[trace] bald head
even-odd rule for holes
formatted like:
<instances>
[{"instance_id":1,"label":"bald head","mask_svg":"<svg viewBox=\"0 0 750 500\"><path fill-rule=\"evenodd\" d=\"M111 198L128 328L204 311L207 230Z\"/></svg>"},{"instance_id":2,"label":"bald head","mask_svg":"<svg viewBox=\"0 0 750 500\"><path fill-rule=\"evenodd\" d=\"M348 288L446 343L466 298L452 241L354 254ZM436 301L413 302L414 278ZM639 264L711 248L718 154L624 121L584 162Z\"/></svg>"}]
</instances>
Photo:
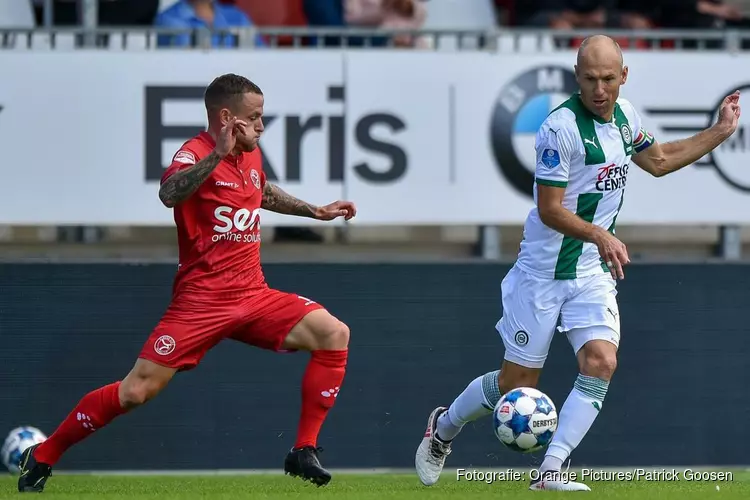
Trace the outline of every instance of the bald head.
<instances>
[{"instance_id":1,"label":"bald head","mask_svg":"<svg viewBox=\"0 0 750 500\"><path fill-rule=\"evenodd\" d=\"M616 62L621 69L623 66L623 56L622 51L618 43L613 39L604 35L595 35L585 39L579 48L577 55L577 66L609 64Z\"/></svg>"},{"instance_id":2,"label":"bald head","mask_svg":"<svg viewBox=\"0 0 750 500\"><path fill-rule=\"evenodd\" d=\"M624 66L622 52L617 42L608 36L596 35L585 39L578 50L575 72L580 89L581 100L588 109L606 120L610 120L618 97L620 86L627 82L628 68Z\"/></svg>"}]
</instances>

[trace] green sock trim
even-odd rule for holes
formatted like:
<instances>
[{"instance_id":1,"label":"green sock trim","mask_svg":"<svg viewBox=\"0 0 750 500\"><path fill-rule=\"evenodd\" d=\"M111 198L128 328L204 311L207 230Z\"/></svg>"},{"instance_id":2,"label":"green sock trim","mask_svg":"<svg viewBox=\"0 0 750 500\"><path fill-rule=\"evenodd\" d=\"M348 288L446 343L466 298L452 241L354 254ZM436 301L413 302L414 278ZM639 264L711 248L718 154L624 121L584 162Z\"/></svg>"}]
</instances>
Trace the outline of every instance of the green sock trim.
<instances>
[{"instance_id":1,"label":"green sock trim","mask_svg":"<svg viewBox=\"0 0 750 500\"><path fill-rule=\"evenodd\" d=\"M605 398L608 390L609 382L598 378L579 374L574 384L574 388L584 395L599 402L601 404Z\"/></svg>"},{"instance_id":2,"label":"green sock trim","mask_svg":"<svg viewBox=\"0 0 750 500\"><path fill-rule=\"evenodd\" d=\"M489 406L489 409L494 409L498 402L502 396L502 394L499 388L498 381L500 370L496 370L485 374L482 378L482 389L486 402Z\"/></svg>"}]
</instances>

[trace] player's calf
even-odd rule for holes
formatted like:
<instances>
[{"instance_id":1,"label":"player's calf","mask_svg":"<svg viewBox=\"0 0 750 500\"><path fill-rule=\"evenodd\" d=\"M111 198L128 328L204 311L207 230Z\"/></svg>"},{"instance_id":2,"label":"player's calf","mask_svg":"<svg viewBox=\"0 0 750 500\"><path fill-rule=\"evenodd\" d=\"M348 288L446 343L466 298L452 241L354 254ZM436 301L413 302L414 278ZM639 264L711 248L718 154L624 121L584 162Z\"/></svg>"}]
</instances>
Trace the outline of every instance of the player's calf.
<instances>
[{"instance_id":1,"label":"player's calf","mask_svg":"<svg viewBox=\"0 0 750 500\"><path fill-rule=\"evenodd\" d=\"M502 369L487 373L473 380L466 388L453 402L447 411L441 414L436 423L436 438L446 443L452 441L466 424L490 413L504 393L519 387L536 387L541 369L528 368L506 360L503 364Z\"/></svg>"},{"instance_id":2,"label":"player's calf","mask_svg":"<svg viewBox=\"0 0 750 500\"><path fill-rule=\"evenodd\" d=\"M302 406L296 441L285 463L285 472L319 484L326 484L330 479L330 474L322 468L318 459L319 448L317 442L320 431L329 411L334 405L340 393L348 359L349 328L322 308L309 313L292 329L282 345L282 349L310 350L311 356L302 381Z\"/></svg>"},{"instance_id":3,"label":"player's calf","mask_svg":"<svg viewBox=\"0 0 750 500\"><path fill-rule=\"evenodd\" d=\"M536 368L528 367L506 360L505 360L499 373L498 382L500 393L503 394L520 387L525 387L536 388L541 372L541 368Z\"/></svg>"},{"instance_id":4,"label":"player's calf","mask_svg":"<svg viewBox=\"0 0 750 500\"><path fill-rule=\"evenodd\" d=\"M123 409L130 410L144 404L153 398L165 388L176 372L176 369L165 367L144 359L138 359L131 370L121 383L119 387L119 400Z\"/></svg>"},{"instance_id":5,"label":"player's calf","mask_svg":"<svg viewBox=\"0 0 750 500\"><path fill-rule=\"evenodd\" d=\"M83 397L60 425L47 440L33 449L32 455L34 466L52 468L68 449L110 423L117 417L148 400L165 387L176 370L162 367L146 360L139 359L131 371L125 379L94 390Z\"/></svg>"},{"instance_id":6,"label":"player's calf","mask_svg":"<svg viewBox=\"0 0 750 500\"><path fill-rule=\"evenodd\" d=\"M540 369L528 368L505 360L501 370L489 372L474 379L455 399L449 408L438 407L430 414L426 430L415 455L415 467L422 483L429 486L437 482L443 469L446 458L451 452L451 443L467 423L491 414L493 409L504 393L518 387L534 387L538 381Z\"/></svg>"},{"instance_id":7,"label":"player's calf","mask_svg":"<svg viewBox=\"0 0 750 500\"><path fill-rule=\"evenodd\" d=\"M600 339L609 335L607 327L586 328L581 334L593 339L588 341L578 350L579 374L575 380L573 389L559 411L558 428L546 452L540 471L545 472L550 471L559 472L563 464L589 431L602 408L608 390L609 382L616 368L617 363L616 358L617 346L609 341Z\"/></svg>"}]
</instances>

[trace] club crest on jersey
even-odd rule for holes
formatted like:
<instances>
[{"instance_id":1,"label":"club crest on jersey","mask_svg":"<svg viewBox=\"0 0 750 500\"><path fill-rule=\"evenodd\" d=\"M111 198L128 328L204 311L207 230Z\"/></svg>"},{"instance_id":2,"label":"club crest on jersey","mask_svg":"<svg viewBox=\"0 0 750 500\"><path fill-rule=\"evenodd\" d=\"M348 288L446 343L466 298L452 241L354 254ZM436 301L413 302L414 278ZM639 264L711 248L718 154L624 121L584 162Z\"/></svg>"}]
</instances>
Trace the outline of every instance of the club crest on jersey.
<instances>
[{"instance_id":1,"label":"club crest on jersey","mask_svg":"<svg viewBox=\"0 0 750 500\"><path fill-rule=\"evenodd\" d=\"M631 145L633 140L632 134L630 128L628 124L623 124L621 127L621 134L624 141L626 145Z\"/></svg>"},{"instance_id":2,"label":"club crest on jersey","mask_svg":"<svg viewBox=\"0 0 750 500\"><path fill-rule=\"evenodd\" d=\"M250 173L250 177L253 184L257 189L261 189L260 180L260 174L254 169L252 169Z\"/></svg>"},{"instance_id":3,"label":"club crest on jersey","mask_svg":"<svg viewBox=\"0 0 750 500\"><path fill-rule=\"evenodd\" d=\"M560 165L560 156L558 151L548 148L543 151L541 159L542 163L548 168L552 169Z\"/></svg>"},{"instance_id":4,"label":"club crest on jersey","mask_svg":"<svg viewBox=\"0 0 750 500\"><path fill-rule=\"evenodd\" d=\"M176 162L191 165L196 163L195 156L191 152L185 151L178 151L174 157L172 162Z\"/></svg>"},{"instance_id":5,"label":"club crest on jersey","mask_svg":"<svg viewBox=\"0 0 750 500\"><path fill-rule=\"evenodd\" d=\"M633 152L633 136L630 128L627 123L621 126L620 129L626 155L631 155Z\"/></svg>"}]
</instances>

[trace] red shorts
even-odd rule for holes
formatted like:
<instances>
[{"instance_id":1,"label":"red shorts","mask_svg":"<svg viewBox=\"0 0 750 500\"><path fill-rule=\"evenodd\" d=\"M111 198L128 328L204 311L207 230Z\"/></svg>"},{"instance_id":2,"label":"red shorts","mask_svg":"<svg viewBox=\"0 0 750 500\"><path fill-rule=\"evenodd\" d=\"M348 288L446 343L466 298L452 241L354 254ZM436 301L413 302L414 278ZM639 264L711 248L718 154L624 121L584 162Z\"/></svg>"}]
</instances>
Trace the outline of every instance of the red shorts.
<instances>
[{"instance_id":1,"label":"red shorts","mask_svg":"<svg viewBox=\"0 0 750 500\"><path fill-rule=\"evenodd\" d=\"M161 365L180 370L188 370L194 368L208 351L224 339L228 338L265 349L279 351L287 335L302 318L312 311L323 308L321 305L306 298L272 289L267 289L251 296L228 300L208 299L204 296L194 296L183 295L172 301L164 315L144 345L139 357Z\"/></svg>"}]
</instances>

